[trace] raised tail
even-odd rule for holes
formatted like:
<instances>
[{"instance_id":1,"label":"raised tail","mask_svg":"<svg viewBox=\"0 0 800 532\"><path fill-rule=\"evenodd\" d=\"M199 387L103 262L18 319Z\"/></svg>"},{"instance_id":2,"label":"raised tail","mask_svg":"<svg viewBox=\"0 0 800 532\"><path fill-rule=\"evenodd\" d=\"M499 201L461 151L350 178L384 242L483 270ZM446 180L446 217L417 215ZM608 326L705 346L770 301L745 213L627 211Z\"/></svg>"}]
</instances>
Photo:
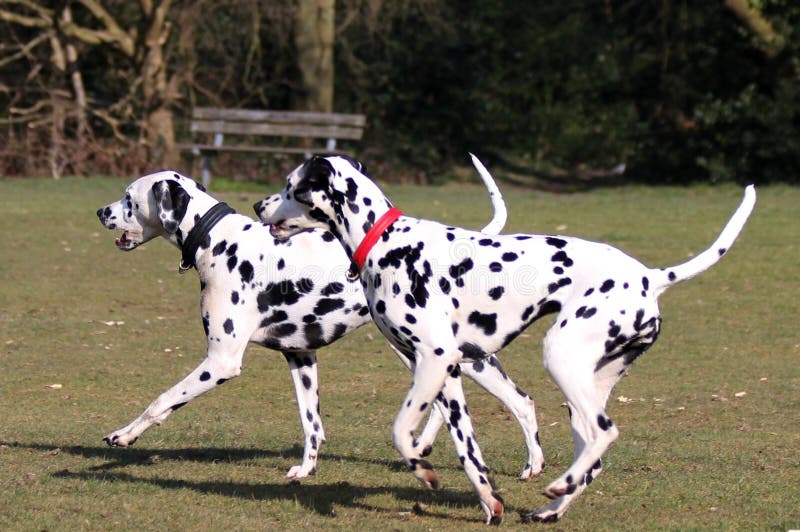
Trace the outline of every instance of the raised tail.
<instances>
[{"instance_id":1,"label":"raised tail","mask_svg":"<svg viewBox=\"0 0 800 532\"><path fill-rule=\"evenodd\" d=\"M662 276L661 280L655 279L654 288L660 293L673 284L689 279L713 266L731 247L743 228L754 208L756 201L756 192L753 185L749 185L745 188L743 200L718 237L710 247L690 260L678 265L657 270Z\"/></svg>"},{"instance_id":2,"label":"raised tail","mask_svg":"<svg viewBox=\"0 0 800 532\"><path fill-rule=\"evenodd\" d=\"M490 199L494 210L493 217L489 223L480 231L489 235L498 235L503 228L507 220L507 209L501 193L490 173L476 156L470 153L473 164L489 192Z\"/></svg>"}]
</instances>

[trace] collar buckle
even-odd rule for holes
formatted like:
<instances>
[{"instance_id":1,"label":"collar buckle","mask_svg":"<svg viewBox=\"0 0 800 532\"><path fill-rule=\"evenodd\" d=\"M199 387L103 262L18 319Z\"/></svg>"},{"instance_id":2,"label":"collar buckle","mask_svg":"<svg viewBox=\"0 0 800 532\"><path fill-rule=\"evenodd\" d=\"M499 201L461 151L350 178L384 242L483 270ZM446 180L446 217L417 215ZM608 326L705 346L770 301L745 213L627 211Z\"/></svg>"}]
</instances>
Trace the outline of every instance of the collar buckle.
<instances>
[{"instance_id":1,"label":"collar buckle","mask_svg":"<svg viewBox=\"0 0 800 532\"><path fill-rule=\"evenodd\" d=\"M348 269L345 274L346 278L350 281L354 281L360 278L360 269L358 265L355 261L351 261L350 267Z\"/></svg>"}]
</instances>

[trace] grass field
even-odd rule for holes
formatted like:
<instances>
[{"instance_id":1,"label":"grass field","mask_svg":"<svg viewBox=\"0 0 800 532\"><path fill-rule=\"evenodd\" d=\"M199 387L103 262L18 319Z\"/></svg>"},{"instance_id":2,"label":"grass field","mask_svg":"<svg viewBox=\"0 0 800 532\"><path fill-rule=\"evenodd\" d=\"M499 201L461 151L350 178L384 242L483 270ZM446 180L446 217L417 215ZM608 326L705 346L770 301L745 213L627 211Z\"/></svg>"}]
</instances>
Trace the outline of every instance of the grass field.
<instances>
[{"instance_id":1,"label":"grass field","mask_svg":"<svg viewBox=\"0 0 800 532\"><path fill-rule=\"evenodd\" d=\"M108 179L0 180L0 530L142 529L147 530L267 530L272 529L457 530L482 528L482 511L443 432L431 458L440 473L443 489L424 493L399 461L390 441L391 421L411 380L372 325L321 351L321 394L328 442L322 449L318 474L299 485L284 482L283 474L300 459L302 438L291 383L283 357L252 345L247 351L244 375L181 410L126 449L107 448L100 438L134 418L156 395L182 378L203 357L204 339L199 317L197 274L177 275L178 251L159 239L128 255L115 250L112 233L101 229L94 210L121 197L125 181ZM800 356L798 266L800 188L761 188L756 211L730 254L708 273L670 290L661 298L664 320L661 338L614 390L608 410L622 433L604 460L604 473L552 530L676 529L800 529ZM728 187L622 188L559 196L524 190L505 190L510 216L507 230L571 234L610 242L655 267L675 264L709 245L740 201L741 189ZM505 528L544 527L519 524L518 512L545 504L541 490L568 465L573 454L567 416L560 394L541 366L540 339L547 326L543 319L500 355L506 369L536 400L548 469L529 483L515 480L525 460L522 436L512 416L501 405L468 382L469 403L484 452L506 506ZM477 228L489 218L489 203L480 185L451 185L440 188L388 187L389 196L407 213ZM248 215L263 188L218 195Z\"/></svg>"}]
</instances>

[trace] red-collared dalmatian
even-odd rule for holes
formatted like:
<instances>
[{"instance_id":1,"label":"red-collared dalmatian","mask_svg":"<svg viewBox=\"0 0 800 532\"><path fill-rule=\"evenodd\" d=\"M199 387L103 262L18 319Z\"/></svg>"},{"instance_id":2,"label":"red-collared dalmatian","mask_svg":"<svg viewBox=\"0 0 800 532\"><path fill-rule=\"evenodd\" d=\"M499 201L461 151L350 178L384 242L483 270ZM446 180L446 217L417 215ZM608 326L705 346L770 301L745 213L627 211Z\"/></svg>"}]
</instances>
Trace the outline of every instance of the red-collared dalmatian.
<instances>
[{"instance_id":1,"label":"red-collared dalmatian","mask_svg":"<svg viewBox=\"0 0 800 532\"><path fill-rule=\"evenodd\" d=\"M286 479L301 479L315 472L319 446L326 440L319 405L316 351L371 320L360 284L345 276L351 262L330 233L312 230L286 242L273 239L266 225L236 213L206 193L199 183L169 170L142 177L127 187L124 198L96 211L101 223L107 228L123 232L115 243L120 250L129 251L160 235L183 250L183 270L195 265L200 279L202 320L207 338L207 356L188 376L155 399L137 419L103 438L110 446L130 446L153 424L159 425L174 411L240 373L246 344L253 342L282 352L289 364L305 438L302 463L289 469ZM509 379L494 356L484 363L464 364L464 372L500 400L516 415L525 435L529 457L521 476L526 479L541 472L544 462L539 441L533 401ZM446 393L450 401L434 412L419 445L428 453L444 416L450 421L466 414L459 380ZM478 168L491 194L496 216L487 228L497 233L505 223L505 205L487 170Z\"/></svg>"},{"instance_id":2,"label":"red-collared dalmatian","mask_svg":"<svg viewBox=\"0 0 800 532\"><path fill-rule=\"evenodd\" d=\"M312 158L289 175L288 182L279 199L270 202L270 212L262 214L262 220L272 222L272 234L283 239L303 229L323 227L338 238L349 256L358 256L362 242L379 233L378 239L362 264L355 260L374 321L393 346L416 361L413 383L394 424L393 440L400 454L423 485L436 485L436 474L414 443L414 433L426 410L462 358L478 359L503 348L535 320L549 313L558 316L544 339L544 365L567 399L575 448L574 460L567 471L546 488L544 494L555 501L523 518L527 520L555 522L601 470L601 457L618 435L618 429L607 415L605 405L613 387L633 361L655 342L662 324L656 299L669 287L711 267L733 244L755 205L755 189L747 186L743 201L712 247L682 265L654 270L609 245L570 237L521 234L495 237L399 214L375 183L363 173L360 163L336 156ZM479 496L489 524L500 522L504 504L485 481L486 466L482 463L473 433L464 434L473 453L460 457Z\"/></svg>"}]
</instances>

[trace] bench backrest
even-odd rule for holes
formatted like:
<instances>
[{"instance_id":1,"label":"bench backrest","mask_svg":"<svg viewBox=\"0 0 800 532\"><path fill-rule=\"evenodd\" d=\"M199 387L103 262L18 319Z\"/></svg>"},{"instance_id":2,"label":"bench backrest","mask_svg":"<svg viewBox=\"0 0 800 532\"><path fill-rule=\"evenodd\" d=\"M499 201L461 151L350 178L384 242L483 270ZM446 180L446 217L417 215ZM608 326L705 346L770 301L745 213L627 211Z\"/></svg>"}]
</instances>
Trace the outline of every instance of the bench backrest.
<instances>
[{"instance_id":1,"label":"bench backrest","mask_svg":"<svg viewBox=\"0 0 800 532\"><path fill-rule=\"evenodd\" d=\"M353 114L237 109L230 109L199 107L193 110L190 126L191 133L200 133L275 136L357 140L361 139L366 121L365 115Z\"/></svg>"}]
</instances>

